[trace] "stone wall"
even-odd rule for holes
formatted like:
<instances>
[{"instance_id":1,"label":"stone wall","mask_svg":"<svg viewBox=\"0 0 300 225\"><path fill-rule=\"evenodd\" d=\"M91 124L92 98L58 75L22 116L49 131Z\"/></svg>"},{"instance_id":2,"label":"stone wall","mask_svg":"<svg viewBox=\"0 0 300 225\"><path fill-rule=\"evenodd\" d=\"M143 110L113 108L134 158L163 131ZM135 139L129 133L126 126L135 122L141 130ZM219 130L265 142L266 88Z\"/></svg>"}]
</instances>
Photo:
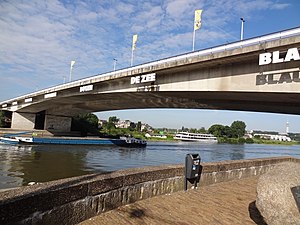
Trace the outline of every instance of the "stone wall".
<instances>
[{"instance_id":1,"label":"stone wall","mask_svg":"<svg viewBox=\"0 0 300 225\"><path fill-rule=\"evenodd\" d=\"M165 165L167 166L147 167L135 169L122 170L101 175L95 174L54 181L32 186L23 187L0 193L0 224L75 224L101 213L129 203L159 195L183 190L184 186L184 165ZM255 176L262 174L274 167L278 163L288 161L300 162L298 159L286 157L246 160L227 161L201 164L200 186L209 185L215 183Z\"/></svg>"},{"instance_id":2,"label":"stone wall","mask_svg":"<svg viewBox=\"0 0 300 225\"><path fill-rule=\"evenodd\" d=\"M47 130L50 132L70 132L71 128L72 117L60 116L50 115L46 115L45 118L45 130Z\"/></svg>"}]
</instances>

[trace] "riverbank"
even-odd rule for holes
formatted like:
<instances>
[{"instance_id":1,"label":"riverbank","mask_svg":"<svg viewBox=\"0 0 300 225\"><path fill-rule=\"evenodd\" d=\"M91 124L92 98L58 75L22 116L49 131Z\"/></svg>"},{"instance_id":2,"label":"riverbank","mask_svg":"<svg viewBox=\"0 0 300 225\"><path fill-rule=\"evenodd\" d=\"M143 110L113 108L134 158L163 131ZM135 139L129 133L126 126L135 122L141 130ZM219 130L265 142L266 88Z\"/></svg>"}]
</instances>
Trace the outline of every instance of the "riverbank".
<instances>
[{"instance_id":1,"label":"riverbank","mask_svg":"<svg viewBox=\"0 0 300 225\"><path fill-rule=\"evenodd\" d=\"M263 140L265 139L257 139L233 138L217 138L219 144L225 144L223 143L230 144L258 144L277 145L300 145L300 142L294 141L289 142L285 141ZM145 139L149 142L182 142L179 140L173 139L173 137L170 137L166 138L147 138Z\"/></svg>"},{"instance_id":2,"label":"riverbank","mask_svg":"<svg viewBox=\"0 0 300 225\"><path fill-rule=\"evenodd\" d=\"M218 143L238 144L259 144L276 145L299 145L300 143L300 142L292 141L282 141L272 140L253 138L218 138Z\"/></svg>"},{"instance_id":3,"label":"riverbank","mask_svg":"<svg viewBox=\"0 0 300 225\"><path fill-rule=\"evenodd\" d=\"M278 145L300 145L300 142L294 141L289 142L285 141L278 141L261 139L253 138L230 138L218 137L218 143L237 144L245 144L243 143L252 144L257 144ZM173 139L173 135L167 135L166 134L167 138L163 138L155 137L146 138L142 135L138 133L135 133L134 137L144 139L150 142L180 142L180 140ZM31 136L32 134L31 132L35 133L35 135L43 137L53 137L53 134L45 130L35 130L33 131L28 131L27 130L28 134L23 134L23 136ZM21 132L25 132L27 131L14 129L6 128L0 128L0 136L7 134L12 134ZM75 132L71 133L65 134L61 133L59 136L65 137L76 136L77 138L78 134Z\"/></svg>"},{"instance_id":4,"label":"riverbank","mask_svg":"<svg viewBox=\"0 0 300 225\"><path fill-rule=\"evenodd\" d=\"M256 144L263 144L278 145L300 145L300 142L296 141L286 142L288 141L279 141L269 140L255 139L254 142Z\"/></svg>"}]
</instances>

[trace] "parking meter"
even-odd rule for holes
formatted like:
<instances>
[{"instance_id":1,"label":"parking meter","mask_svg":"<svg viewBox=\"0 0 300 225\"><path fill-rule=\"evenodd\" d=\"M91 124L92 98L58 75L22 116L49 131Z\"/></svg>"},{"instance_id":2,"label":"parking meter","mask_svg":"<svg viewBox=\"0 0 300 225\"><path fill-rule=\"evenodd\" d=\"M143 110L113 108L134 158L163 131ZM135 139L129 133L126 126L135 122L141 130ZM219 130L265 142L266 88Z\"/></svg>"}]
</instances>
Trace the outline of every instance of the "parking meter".
<instances>
[{"instance_id":1,"label":"parking meter","mask_svg":"<svg viewBox=\"0 0 300 225\"><path fill-rule=\"evenodd\" d=\"M200 168L200 163L201 159L199 155L200 154L187 154L185 160L185 190L187 190L187 181L191 182L189 183L194 183L195 188L199 179L198 179Z\"/></svg>"}]
</instances>

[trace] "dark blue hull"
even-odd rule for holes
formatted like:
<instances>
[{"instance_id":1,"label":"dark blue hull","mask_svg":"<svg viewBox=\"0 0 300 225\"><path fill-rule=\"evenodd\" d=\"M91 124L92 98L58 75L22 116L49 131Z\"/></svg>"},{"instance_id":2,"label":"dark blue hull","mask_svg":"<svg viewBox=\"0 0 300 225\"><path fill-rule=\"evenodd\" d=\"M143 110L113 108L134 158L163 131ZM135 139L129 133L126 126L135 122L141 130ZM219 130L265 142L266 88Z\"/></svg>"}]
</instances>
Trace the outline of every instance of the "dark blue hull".
<instances>
[{"instance_id":1,"label":"dark blue hull","mask_svg":"<svg viewBox=\"0 0 300 225\"><path fill-rule=\"evenodd\" d=\"M57 137L45 138L37 137L34 137L30 138L26 138L20 139L20 143L23 144L44 144L65 145L114 145L130 147L142 147L147 145L145 144L132 143L128 143L124 140L120 139L111 139L91 138L67 138Z\"/></svg>"},{"instance_id":2,"label":"dark blue hull","mask_svg":"<svg viewBox=\"0 0 300 225\"><path fill-rule=\"evenodd\" d=\"M50 144L69 145L109 145L116 144L116 145L120 144L125 143L124 141L116 139L94 139L74 138L47 138L33 137L32 140L32 142L27 142L21 141L21 143L36 144Z\"/></svg>"}]
</instances>

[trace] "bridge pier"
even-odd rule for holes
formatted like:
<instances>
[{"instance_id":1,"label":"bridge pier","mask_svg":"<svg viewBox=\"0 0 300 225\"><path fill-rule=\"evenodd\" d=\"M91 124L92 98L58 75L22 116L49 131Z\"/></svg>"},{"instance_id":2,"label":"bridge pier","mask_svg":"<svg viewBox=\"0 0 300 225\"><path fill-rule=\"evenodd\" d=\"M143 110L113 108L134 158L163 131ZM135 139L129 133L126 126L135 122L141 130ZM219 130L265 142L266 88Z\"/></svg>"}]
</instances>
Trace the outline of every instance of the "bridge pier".
<instances>
[{"instance_id":1,"label":"bridge pier","mask_svg":"<svg viewBox=\"0 0 300 225\"><path fill-rule=\"evenodd\" d=\"M11 127L13 129L20 129L29 130L33 130L35 126L35 120L36 114L32 113L25 113L17 112L13 112L12 116L12 120Z\"/></svg>"},{"instance_id":2,"label":"bridge pier","mask_svg":"<svg viewBox=\"0 0 300 225\"><path fill-rule=\"evenodd\" d=\"M13 129L34 130L32 129L43 130L47 130L52 133L59 132L70 132L71 130L71 125L72 119L71 117L52 115L48 115L45 111L41 111L43 112L35 113L34 113L13 112L12 119L11 128Z\"/></svg>"}]
</instances>

